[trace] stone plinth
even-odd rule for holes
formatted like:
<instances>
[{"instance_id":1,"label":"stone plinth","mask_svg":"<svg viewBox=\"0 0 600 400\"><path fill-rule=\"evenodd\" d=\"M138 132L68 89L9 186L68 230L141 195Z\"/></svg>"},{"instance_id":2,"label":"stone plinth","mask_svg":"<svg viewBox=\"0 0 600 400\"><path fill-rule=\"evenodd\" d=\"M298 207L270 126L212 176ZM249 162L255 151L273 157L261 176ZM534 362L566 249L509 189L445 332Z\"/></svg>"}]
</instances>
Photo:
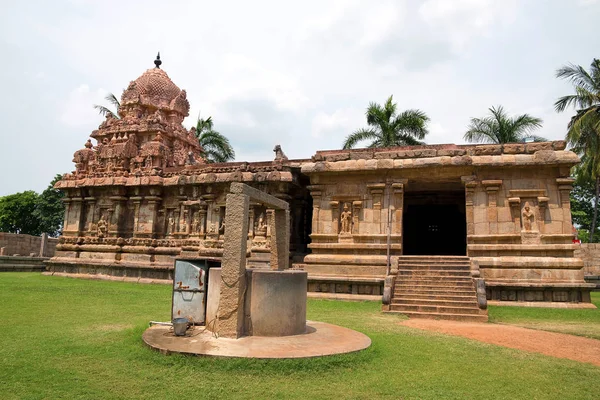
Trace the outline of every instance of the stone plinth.
<instances>
[{"instance_id":1,"label":"stone plinth","mask_svg":"<svg viewBox=\"0 0 600 400\"><path fill-rule=\"evenodd\" d=\"M251 330L253 336L284 336L302 334L306 329L307 272L295 270L280 271L255 270L252 274L252 284L250 301Z\"/></svg>"}]
</instances>

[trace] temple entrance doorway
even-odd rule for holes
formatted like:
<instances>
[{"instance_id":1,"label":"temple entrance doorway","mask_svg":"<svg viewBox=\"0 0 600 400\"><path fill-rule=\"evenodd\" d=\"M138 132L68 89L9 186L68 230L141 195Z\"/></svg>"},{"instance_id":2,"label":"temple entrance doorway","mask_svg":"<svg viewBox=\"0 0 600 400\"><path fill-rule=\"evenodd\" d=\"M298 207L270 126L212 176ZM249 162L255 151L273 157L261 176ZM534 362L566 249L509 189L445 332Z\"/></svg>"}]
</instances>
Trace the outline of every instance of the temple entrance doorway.
<instances>
[{"instance_id":1,"label":"temple entrance doorway","mask_svg":"<svg viewBox=\"0 0 600 400\"><path fill-rule=\"evenodd\" d=\"M460 183L447 185L441 185L441 190L433 190L425 185L412 185L414 189L405 192L403 218L403 255L466 255L466 217L464 189Z\"/></svg>"}]
</instances>

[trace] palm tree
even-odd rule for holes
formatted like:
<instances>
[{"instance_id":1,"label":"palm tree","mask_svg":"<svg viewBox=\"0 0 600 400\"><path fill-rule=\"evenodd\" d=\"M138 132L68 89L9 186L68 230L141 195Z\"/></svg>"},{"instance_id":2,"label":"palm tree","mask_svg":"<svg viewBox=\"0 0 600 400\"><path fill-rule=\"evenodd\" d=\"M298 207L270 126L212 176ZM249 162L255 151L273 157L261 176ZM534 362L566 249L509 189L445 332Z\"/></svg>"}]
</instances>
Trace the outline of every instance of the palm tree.
<instances>
[{"instance_id":1,"label":"palm tree","mask_svg":"<svg viewBox=\"0 0 600 400\"><path fill-rule=\"evenodd\" d=\"M223 135L213 129L213 122L211 117L209 117L205 120L199 117L198 118L196 128L196 136L203 150L203 159L209 163L219 163L231 161L235 159L235 153L228 139Z\"/></svg>"},{"instance_id":2,"label":"palm tree","mask_svg":"<svg viewBox=\"0 0 600 400\"><path fill-rule=\"evenodd\" d=\"M370 148L379 147L386 147L406 145L419 145L425 143L421 141L428 133L426 125L430 118L423 111L417 110L406 110L399 114L397 112L397 104L392 102L394 96L390 96L383 106L373 102L370 103L366 111L367 123L370 127L360 129L347 136L343 145L343 149L349 149L355 147L357 143L366 140L372 140L368 147Z\"/></svg>"},{"instance_id":3,"label":"palm tree","mask_svg":"<svg viewBox=\"0 0 600 400\"><path fill-rule=\"evenodd\" d=\"M467 141L473 143L493 143L497 144L518 142L522 142L529 138L535 141L547 141L542 137L530 134L530 132L541 127L543 121L539 118L524 114L514 118L510 118L502 106L488 108L491 115L483 118L472 118L467 130L463 138Z\"/></svg>"},{"instance_id":4,"label":"palm tree","mask_svg":"<svg viewBox=\"0 0 600 400\"><path fill-rule=\"evenodd\" d=\"M114 94L110 93L104 98L110 103L110 104L116 108L116 111L112 111L111 109L105 106L101 105L94 105L93 107L100 112L98 113L104 116L111 115L113 118L120 119L119 114L118 116L120 106L120 102L119 101Z\"/></svg>"},{"instance_id":5,"label":"palm tree","mask_svg":"<svg viewBox=\"0 0 600 400\"><path fill-rule=\"evenodd\" d=\"M580 66L572 64L559 68L556 73L557 78L566 79L574 85L575 94L564 96L558 99L554 105L557 112L561 112L571 106L576 107L576 113L568 123L566 139L572 150L581 157L581 164L575 172L595 180L596 190L594 205L594 210L589 241L593 242L596 226L600 193L600 60L593 59L589 72Z\"/></svg>"}]
</instances>

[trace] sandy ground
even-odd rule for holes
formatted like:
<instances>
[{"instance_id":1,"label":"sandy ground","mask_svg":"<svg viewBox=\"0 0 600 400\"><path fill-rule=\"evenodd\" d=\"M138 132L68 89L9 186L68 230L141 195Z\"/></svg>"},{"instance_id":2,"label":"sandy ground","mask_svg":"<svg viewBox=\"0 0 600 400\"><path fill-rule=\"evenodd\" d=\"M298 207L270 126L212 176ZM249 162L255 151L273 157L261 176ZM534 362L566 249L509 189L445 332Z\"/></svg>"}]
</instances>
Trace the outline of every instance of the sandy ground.
<instances>
[{"instance_id":1,"label":"sandy ground","mask_svg":"<svg viewBox=\"0 0 600 400\"><path fill-rule=\"evenodd\" d=\"M399 323L404 326L472 339L483 342L526 351L539 353L555 357L590 363L600 367L600 340L591 339L570 335L529 329L508 325L485 323L471 323L440 320L410 319Z\"/></svg>"}]
</instances>

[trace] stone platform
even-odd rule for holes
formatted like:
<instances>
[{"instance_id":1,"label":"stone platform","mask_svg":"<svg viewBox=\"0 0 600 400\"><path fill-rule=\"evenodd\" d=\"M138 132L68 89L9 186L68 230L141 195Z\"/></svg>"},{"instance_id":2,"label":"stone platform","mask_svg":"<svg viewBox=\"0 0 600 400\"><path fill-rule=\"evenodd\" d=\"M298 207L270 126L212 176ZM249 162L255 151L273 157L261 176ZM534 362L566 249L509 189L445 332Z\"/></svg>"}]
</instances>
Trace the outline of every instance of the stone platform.
<instances>
[{"instance_id":1,"label":"stone platform","mask_svg":"<svg viewBox=\"0 0 600 400\"><path fill-rule=\"evenodd\" d=\"M276 337L246 336L236 339L217 337L203 327L198 327L190 336L180 337L175 337L169 327L156 325L149 328L145 331L142 337L145 343L152 348L166 354L175 353L206 356L271 359L316 357L355 352L368 348L371 344L370 338L364 334L345 328L321 322L307 321L306 333L299 335Z\"/></svg>"}]
</instances>

